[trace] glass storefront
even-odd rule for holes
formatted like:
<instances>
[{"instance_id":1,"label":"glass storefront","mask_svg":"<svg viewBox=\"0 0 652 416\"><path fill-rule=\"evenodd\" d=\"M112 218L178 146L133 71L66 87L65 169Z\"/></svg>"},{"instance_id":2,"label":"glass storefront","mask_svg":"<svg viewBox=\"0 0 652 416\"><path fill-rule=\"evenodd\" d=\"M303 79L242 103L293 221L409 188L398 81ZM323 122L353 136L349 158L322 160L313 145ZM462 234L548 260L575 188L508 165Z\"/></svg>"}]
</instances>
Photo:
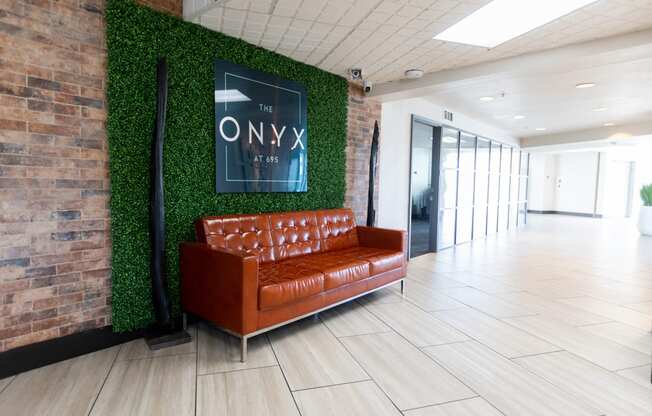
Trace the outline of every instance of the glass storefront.
<instances>
[{"instance_id":1,"label":"glass storefront","mask_svg":"<svg viewBox=\"0 0 652 416\"><path fill-rule=\"evenodd\" d=\"M415 119L413 126L411 201L411 257L475 240L479 240L502 231L523 226L527 220L527 194L529 167L529 154L509 145L447 127L440 127Z\"/></svg>"}]
</instances>

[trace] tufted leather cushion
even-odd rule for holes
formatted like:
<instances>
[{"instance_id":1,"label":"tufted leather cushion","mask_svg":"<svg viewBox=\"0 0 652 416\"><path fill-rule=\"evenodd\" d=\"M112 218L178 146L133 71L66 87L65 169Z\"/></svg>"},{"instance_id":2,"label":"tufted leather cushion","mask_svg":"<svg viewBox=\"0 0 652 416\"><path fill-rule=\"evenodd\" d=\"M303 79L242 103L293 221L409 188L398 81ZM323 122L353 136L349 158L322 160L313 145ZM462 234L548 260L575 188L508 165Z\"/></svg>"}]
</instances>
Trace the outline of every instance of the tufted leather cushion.
<instances>
[{"instance_id":1,"label":"tufted leather cushion","mask_svg":"<svg viewBox=\"0 0 652 416\"><path fill-rule=\"evenodd\" d=\"M288 304L311 296L320 293L324 290L324 275L318 271L285 262L279 263L268 263L259 265L259 308L264 309Z\"/></svg>"},{"instance_id":2,"label":"tufted leather cushion","mask_svg":"<svg viewBox=\"0 0 652 416\"><path fill-rule=\"evenodd\" d=\"M349 209L334 209L328 210L317 211L316 217L319 227L320 237L322 241L322 251L328 251L339 250L359 245L355 221L352 211Z\"/></svg>"},{"instance_id":3,"label":"tufted leather cushion","mask_svg":"<svg viewBox=\"0 0 652 416\"><path fill-rule=\"evenodd\" d=\"M275 260L281 260L297 256L315 253L320 251L320 236L315 211L304 211L300 212L294 212L274 214L269 214L269 220Z\"/></svg>"},{"instance_id":4,"label":"tufted leather cushion","mask_svg":"<svg viewBox=\"0 0 652 416\"><path fill-rule=\"evenodd\" d=\"M273 246L268 215L229 215L231 216L205 217L195 223L198 241L206 243L213 247L229 249L257 255L261 262L270 262L276 260Z\"/></svg>"},{"instance_id":5,"label":"tufted leather cushion","mask_svg":"<svg viewBox=\"0 0 652 416\"><path fill-rule=\"evenodd\" d=\"M236 250L257 255L261 263L273 262L298 256L353 247L359 245L354 216L350 209L328 209L330 210L306 211L251 215L235 215L204 217L197 221L195 225L198 242L204 242L214 247Z\"/></svg>"},{"instance_id":6,"label":"tufted leather cushion","mask_svg":"<svg viewBox=\"0 0 652 416\"><path fill-rule=\"evenodd\" d=\"M353 247L343 251L344 256L366 261L370 263L370 274L373 275L400 268L403 264L404 258L404 253L399 251L394 251L390 250L365 247Z\"/></svg>"},{"instance_id":7,"label":"tufted leather cushion","mask_svg":"<svg viewBox=\"0 0 652 416\"><path fill-rule=\"evenodd\" d=\"M295 258L286 262L304 268L320 271L324 276L324 289L329 290L370 276L370 269L369 262L356 259L350 256L346 256L344 252L333 252Z\"/></svg>"}]
</instances>

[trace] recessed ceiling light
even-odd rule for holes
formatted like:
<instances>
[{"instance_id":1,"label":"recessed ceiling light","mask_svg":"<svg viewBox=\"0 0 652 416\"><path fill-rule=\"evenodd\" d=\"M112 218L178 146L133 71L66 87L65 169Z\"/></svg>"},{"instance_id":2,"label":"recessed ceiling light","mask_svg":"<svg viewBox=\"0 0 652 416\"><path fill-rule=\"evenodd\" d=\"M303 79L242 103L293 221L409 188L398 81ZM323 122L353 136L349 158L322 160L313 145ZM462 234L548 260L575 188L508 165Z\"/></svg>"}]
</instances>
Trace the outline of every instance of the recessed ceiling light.
<instances>
[{"instance_id":1,"label":"recessed ceiling light","mask_svg":"<svg viewBox=\"0 0 652 416\"><path fill-rule=\"evenodd\" d=\"M534 129L537 131L544 131L548 129L544 127L543 127L538 127Z\"/></svg>"},{"instance_id":2,"label":"recessed ceiling light","mask_svg":"<svg viewBox=\"0 0 652 416\"><path fill-rule=\"evenodd\" d=\"M424 71L420 69L410 69L405 71L405 77L409 79L417 79L422 77L424 73Z\"/></svg>"},{"instance_id":3,"label":"recessed ceiling light","mask_svg":"<svg viewBox=\"0 0 652 416\"><path fill-rule=\"evenodd\" d=\"M491 48L559 18L597 0L557 0L535 1L511 0L493 0L434 37L434 39Z\"/></svg>"},{"instance_id":4,"label":"recessed ceiling light","mask_svg":"<svg viewBox=\"0 0 652 416\"><path fill-rule=\"evenodd\" d=\"M580 89L591 88L596 86L596 84L591 82L587 82L585 83L580 83L576 85L576 88Z\"/></svg>"},{"instance_id":5,"label":"recessed ceiling light","mask_svg":"<svg viewBox=\"0 0 652 416\"><path fill-rule=\"evenodd\" d=\"M524 119L526 117L522 115L515 115L513 118L516 120Z\"/></svg>"},{"instance_id":6,"label":"recessed ceiling light","mask_svg":"<svg viewBox=\"0 0 652 416\"><path fill-rule=\"evenodd\" d=\"M608 123L604 123L603 126L608 127L615 126L615 123L611 122L606 122Z\"/></svg>"},{"instance_id":7,"label":"recessed ceiling light","mask_svg":"<svg viewBox=\"0 0 652 416\"><path fill-rule=\"evenodd\" d=\"M600 112L605 111L608 109L605 107L598 107L593 109L594 112Z\"/></svg>"},{"instance_id":8,"label":"recessed ceiling light","mask_svg":"<svg viewBox=\"0 0 652 416\"><path fill-rule=\"evenodd\" d=\"M490 96L484 96L479 98L479 100L483 102L489 102L494 100L494 97Z\"/></svg>"}]
</instances>

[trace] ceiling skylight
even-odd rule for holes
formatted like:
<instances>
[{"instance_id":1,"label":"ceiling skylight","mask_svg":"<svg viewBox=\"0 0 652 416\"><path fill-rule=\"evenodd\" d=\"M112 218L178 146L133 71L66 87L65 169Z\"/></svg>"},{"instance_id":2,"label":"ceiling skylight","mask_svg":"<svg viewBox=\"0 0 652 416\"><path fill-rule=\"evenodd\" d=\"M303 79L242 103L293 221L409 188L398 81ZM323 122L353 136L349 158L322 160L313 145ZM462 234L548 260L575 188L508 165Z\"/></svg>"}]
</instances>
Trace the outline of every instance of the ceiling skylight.
<instances>
[{"instance_id":1,"label":"ceiling skylight","mask_svg":"<svg viewBox=\"0 0 652 416\"><path fill-rule=\"evenodd\" d=\"M596 1L597 0L494 0L434 37L434 39L491 48L503 43L559 18L571 12Z\"/></svg>"}]
</instances>

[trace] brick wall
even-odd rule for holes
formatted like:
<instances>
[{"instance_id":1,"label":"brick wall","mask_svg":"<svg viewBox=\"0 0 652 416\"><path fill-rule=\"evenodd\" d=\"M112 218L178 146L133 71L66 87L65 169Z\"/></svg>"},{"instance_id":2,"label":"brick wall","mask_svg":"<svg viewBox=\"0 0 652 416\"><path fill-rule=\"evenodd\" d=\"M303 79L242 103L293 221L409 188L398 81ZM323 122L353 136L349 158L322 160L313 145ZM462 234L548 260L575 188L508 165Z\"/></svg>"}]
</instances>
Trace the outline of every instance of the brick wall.
<instances>
[{"instance_id":1,"label":"brick wall","mask_svg":"<svg viewBox=\"0 0 652 416\"><path fill-rule=\"evenodd\" d=\"M353 209L358 224L366 224L367 214L369 163L374 122L377 120L380 126L381 110L381 104L377 101L366 98L358 84L349 83L348 133L348 140L346 154L346 180L347 188L345 196L345 206ZM378 212L378 199L379 179L378 172L376 172L375 183L374 204ZM378 140L382 140L382 132Z\"/></svg>"},{"instance_id":2,"label":"brick wall","mask_svg":"<svg viewBox=\"0 0 652 416\"><path fill-rule=\"evenodd\" d=\"M0 5L0 352L28 344L110 324L110 255L109 190L105 100L106 58L104 37L103 0L1 0ZM346 206L353 207L361 224L366 220L368 163L373 121L380 118L380 105L365 98L358 86L350 86ZM145 4L175 15L181 15L181 0L139 0Z\"/></svg>"},{"instance_id":3,"label":"brick wall","mask_svg":"<svg viewBox=\"0 0 652 416\"><path fill-rule=\"evenodd\" d=\"M106 58L104 39L103 0L3 0L0 4L0 352L24 345L110 324L110 238L105 96ZM159 0L163 10L180 15L181 1Z\"/></svg>"}]
</instances>

